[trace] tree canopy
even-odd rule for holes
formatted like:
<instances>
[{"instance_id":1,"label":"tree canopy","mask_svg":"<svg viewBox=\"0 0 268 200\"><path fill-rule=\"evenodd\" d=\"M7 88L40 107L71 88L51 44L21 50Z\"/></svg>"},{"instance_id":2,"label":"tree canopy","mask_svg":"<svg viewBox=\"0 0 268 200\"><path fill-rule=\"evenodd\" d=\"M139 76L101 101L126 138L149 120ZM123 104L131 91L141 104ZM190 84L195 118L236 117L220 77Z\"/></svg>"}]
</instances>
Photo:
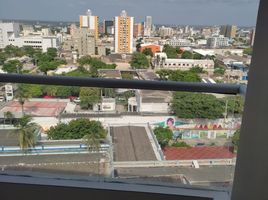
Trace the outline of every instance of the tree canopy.
<instances>
[{"instance_id":1,"label":"tree canopy","mask_svg":"<svg viewBox=\"0 0 268 200\"><path fill-rule=\"evenodd\" d=\"M234 149L237 151L239 145L240 137L240 130L241 129L237 130L234 134L232 138L232 144L234 145Z\"/></svg>"},{"instance_id":2,"label":"tree canopy","mask_svg":"<svg viewBox=\"0 0 268 200\"><path fill-rule=\"evenodd\" d=\"M134 53L131 61L130 62L131 67L135 69L145 69L149 68L149 61L146 56L147 55L142 54L144 53L139 53L138 52Z\"/></svg>"},{"instance_id":3,"label":"tree canopy","mask_svg":"<svg viewBox=\"0 0 268 200\"><path fill-rule=\"evenodd\" d=\"M254 54L253 53L253 48L246 48L245 50L244 48L243 54L250 55Z\"/></svg>"},{"instance_id":4,"label":"tree canopy","mask_svg":"<svg viewBox=\"0 0 268 200\"><path fill-rule=\"evenodd\" d=\"M68 124L62 123L50 128L47 132L49 140L50 139L56 140L77 139L81 139L85 137L87 135L96 134L101 139L105 139L107 134L101 123L96 121L82 118L79 119L76 119L69 122Z\"/></svg>"},{"instance_id":5,"label":"tree canopy","mask_svg":"<svg viewBox=\"0 0 268 200\"><path fill-rule=\"evenodd\" d=\"M201 79L197 72L193 70L188 71L174 70L161 70L157 72L161 80L177 81L188 82L201 82Z\"/></svg>"},{"instance_id":6,"label":"tree canopy","mask_svg":"<svg viewBox=\"0 0 268 200\"><path fill-rule=\"evenodd\" d=\"M169 45L164 45L163 52L164 52L166 53L168 58L178 58L178 54L181 53L180 48L175 48Z\"/></svg>"},{"instance_id":7,"label":"tree canopy","mask_svg":"<svg viewBox=\"0 0 268 200\"><path fill-rule=\"evenodd\" d=\"M79 95L81 103L80 104L81 108L86 109L87 109L93 106L93 104L99 103L101 98L100 95L100 89L96 88L82 87L81 86Z\"/></svg>"},{"instance_id":8,"label":"tree canopy","mask_svg":"<svg viewBox=\"0 0 268 200\"><path fill-rule=\"evenodd\" d=\"M3 67L1 68L5 71L9 73L20 73L22 69L22 63L18 60L9 60L8 62L4 63Z\"/></svg>"},{"instance_id":9,"label":"tree canopy","mask_svg":"<svg viewBox=\"0 0 268 200\"><path fill-rule=\"evenodd\" d=\"M147 56L151 56L152 57L153 56L153 52L152 52L151 48L145 48L142 53L146 55Z\"/></svg>"},{"instance_id":10,"label":"tree canopy","mask_svg":"<svg viewBox=\"0 0 268 200\"><path fill-rule=\"evenodd\" d=\"M214 96L209 94L194 93L180 92L175 92L174 95L172 105L172 109L176 116L180 118L189 118L187 119L200 118L213 119L222 118L225 107L225 105L222 100L218 99Z\"/></svg>"},{"instance_id":11,"label":"tree canopy","mask_svg":"<svg viewBox=\"0 0 268 200\"><path fill-rule=\"evenodd\" d=\"M171 141L173 137L173 132L168 128L158 127L154 129L154 133L159 143L162 148L166 147L169 143L170 139Z\"/></svg>"}]
</instances>

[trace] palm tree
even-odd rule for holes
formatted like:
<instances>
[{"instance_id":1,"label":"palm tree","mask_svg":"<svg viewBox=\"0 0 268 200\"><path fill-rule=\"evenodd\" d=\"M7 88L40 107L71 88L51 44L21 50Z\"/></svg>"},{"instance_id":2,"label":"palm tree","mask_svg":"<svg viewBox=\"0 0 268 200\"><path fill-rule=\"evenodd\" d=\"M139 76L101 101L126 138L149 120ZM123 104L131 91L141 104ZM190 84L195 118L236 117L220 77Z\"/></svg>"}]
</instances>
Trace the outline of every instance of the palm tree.
<instances>
[{"instance_id":1,"label":"palm tree","mask_svg":"<svg viewBox=\"0 0 268 200\"><path fill-rule=\"evenodd\" d=\"M19 136L19 144L21 149L24 150L30 147L34 147L34 146L36 142L37 136L36 132L38 128L38 126L37 124L32 122L32 117L29 115L24 115L21 119L20 117L18 124L17 124Z\"/></svg>"},{"instance_id":2,"label":"palm tree","mask_svg":"<svg viewBox=\"0 0 268 200\"><path fill-rule=\"evenodd\" d=\"M16 98L17 98L21 106L23 116L25 115L24 111L24 107L25 101L27 101L31 96L31 94L27 87L23 84L19 84L18 87L15 97Z\"/></svg>"}]
</instances>

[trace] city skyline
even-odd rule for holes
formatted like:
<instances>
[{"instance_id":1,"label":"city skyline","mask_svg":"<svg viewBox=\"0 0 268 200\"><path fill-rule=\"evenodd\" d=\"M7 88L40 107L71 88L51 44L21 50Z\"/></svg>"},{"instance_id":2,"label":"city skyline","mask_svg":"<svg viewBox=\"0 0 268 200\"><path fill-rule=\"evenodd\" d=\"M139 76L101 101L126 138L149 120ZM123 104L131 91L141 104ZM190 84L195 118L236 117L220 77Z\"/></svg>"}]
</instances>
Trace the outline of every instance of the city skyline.
<instances>
[{"instance_id":1,"label":"city skyline","mask_svg":"<svg viewBox=\"0 0 268 200\"><path fill-rule=\"evenodd\" d=\"M123 10L127 11L129 15L135 17L135 22L139 22L144 21L147 15L152 16L155 24L196 25L235 24L239 26L255 26L255 25L259 0L238 0L234 1L226 0L219 0L215 1L209 0L157 0L153 1L149 0L145 2L140 0L136 1L130 0L125 0L99 1L93 0L89 1L79 0L81 1L68 0L46 1L38 2L31 0L26 0L22 2L17 0L11 0L7 2L0 2L0 19L28 20L45 21L77 21L78 16L84 13L87 9L91 9L94 15L99 16L101 20L106 19L112 19L116 16ZM50 10L49 16L46 10ZM170 17L168 13L173 13ZM195 13L190 16L189 13Z\"/></svg>"}]
</instances>

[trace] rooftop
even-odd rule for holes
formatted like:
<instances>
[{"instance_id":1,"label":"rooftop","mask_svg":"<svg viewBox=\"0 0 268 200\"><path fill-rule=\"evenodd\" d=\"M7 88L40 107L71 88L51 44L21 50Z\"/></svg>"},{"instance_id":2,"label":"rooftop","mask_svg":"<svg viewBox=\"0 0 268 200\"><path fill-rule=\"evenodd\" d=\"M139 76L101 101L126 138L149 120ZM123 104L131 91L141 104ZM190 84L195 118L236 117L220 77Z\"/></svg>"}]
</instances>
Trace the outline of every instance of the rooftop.
<instances>
[{"instance_id":1,"label":"rooftop","mask_svg":"<svg viewBox=\"0 0 268 200\"><path fill-rule=\"evenodd\" d=\"M181 148L169 147L164 149L164 153L166 157L167 160L191 160L210 159L228 159L235 158L236 156L237 155L231 152L233 149L229 147L222 147L212 146L210 147L199 147L185 148Z\"/></svg>"}]
</instances>

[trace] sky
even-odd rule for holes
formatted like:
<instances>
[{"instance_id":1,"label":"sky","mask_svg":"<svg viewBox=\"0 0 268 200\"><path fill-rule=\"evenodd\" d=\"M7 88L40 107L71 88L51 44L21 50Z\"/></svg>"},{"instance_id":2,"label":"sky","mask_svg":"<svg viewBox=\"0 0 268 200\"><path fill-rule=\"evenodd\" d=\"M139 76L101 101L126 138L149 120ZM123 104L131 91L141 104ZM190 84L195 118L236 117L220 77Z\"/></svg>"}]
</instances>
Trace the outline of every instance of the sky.
<instances>
[{"instance_id":1,"label":"sky","mask_svg":"<svg viewBox=\"0 0 268 200\"><path fill-rule=\"evenodd\" d=\"M259 0L0 0L0 19L18 19L37 20L60 21L79 21L79 16L85 13L87 9L91 9L94 15L99 16L101 20L106 19L113 19L114 16L118 16L122 10L126 10L129 16L135 16L135 22L143 22L146 15L152 16L154 24L199 25L211 25L232 24L240 26L255 26L256 22Z\"/></svg>"}]
</instances>

